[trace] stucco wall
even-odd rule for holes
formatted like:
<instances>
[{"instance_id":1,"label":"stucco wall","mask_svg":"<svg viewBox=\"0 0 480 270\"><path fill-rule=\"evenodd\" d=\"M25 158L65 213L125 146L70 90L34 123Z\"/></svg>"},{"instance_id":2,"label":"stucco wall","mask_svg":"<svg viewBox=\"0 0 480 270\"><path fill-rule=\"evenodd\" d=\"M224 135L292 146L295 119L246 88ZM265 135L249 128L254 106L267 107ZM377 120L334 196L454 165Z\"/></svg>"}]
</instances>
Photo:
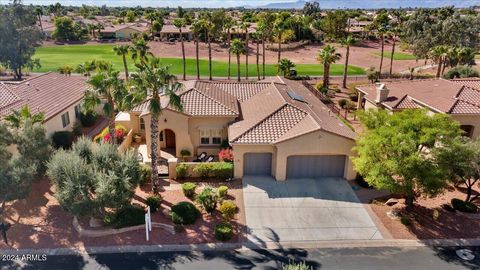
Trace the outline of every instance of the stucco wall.
<instances>
[{"instance_id":1,"label":"stucco wall","mask_svg":"<svg viewBox=\"0 0 480 270\"><path fill-rule=\"evenodd\" d=\"M276 164L276 148L272 145L233 145L234 163L234 178L242 178L244 175L244 157L246 153L272 153L272 168L275 168ZM275 177L275 171L276 170L272 169L272 176Z\"/></svg>"},{"instance_id":2,"label":"stucco wall","mask_svg":"<svg viewBox=\"0 0 480 270\"><path fill-rule=\"evenodd\" d=\"M141 32L130 28L123 28L125 29L118 30L115 34L117 39L131 39L134 34L141 34Z\"/></svg>"},{"instance_id":3,"label":"stucco wall","mask_svg":"<svg viewBox=\"0 0 480 270\"><path fill-rule=\"evenodd\" d=\"M478 138L480 135L480 115L451 115L452 119L456 120L457 121L462 125L472 125L474 128L472 134L472 138Z\"/></svg>"},{"instance_id":4,"label":"stucco wall","mask_svg":"<svg viewBox=\"0 0 480 270\"><path fill-rule=\"evenodd\" d=\"M353 168L353 165L349 157L352 155L352 148L355 144L354 140L349 139L324 131L317 131L293 139L282 142L276 145L277 149L276 159L277 161L274 170L276 173L276 180L286 180L287 162L288 156L299 155L347 155L347 159L344 177L349 180L355 178L356 174Z\"/></svg>"},{"instance_id":5,"label":"stucco wall","mask_svg":"<svg viewBox=\"0 0 480 270\"><path fill-rule=\"evenodd\" d=\"M200 151L206 151L209 155L211 154L216 155L220 149L220 145L200 145L200 129L204 128L206 129L210 128L214 129L218 128L222 128L222 140L228 138L228 125L234 121L234 117L193 117L189 119L189 132L194 151L191 152L196 155L199 155L198 147L202 147Z\"/></svg>"},{"instance_id":6,"label":"stucco wall","mask_svg":"<svg viewBox=\"0 0 480 270\"><path fill-rule=\"evenodd\" d=\"M81 103L79 101L65 110L44 122L44 126L46 130L47 137L51 136L55 131L57 131L72 130L74 125L77 120L75 117L75 106ZM61 116L68 111L70 120L70 124L68 125L64 128L62 124L62 120Z\"/></svg>"}]
</instances>

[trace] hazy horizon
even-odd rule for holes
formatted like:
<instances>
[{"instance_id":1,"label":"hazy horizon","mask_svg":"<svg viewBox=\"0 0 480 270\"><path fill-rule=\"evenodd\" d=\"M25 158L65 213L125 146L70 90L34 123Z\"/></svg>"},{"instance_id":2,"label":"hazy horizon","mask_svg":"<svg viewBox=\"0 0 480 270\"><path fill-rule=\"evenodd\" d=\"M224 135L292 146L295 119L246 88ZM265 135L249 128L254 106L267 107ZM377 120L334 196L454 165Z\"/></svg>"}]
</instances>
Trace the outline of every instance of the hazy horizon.
<instances>
[{"instance_id":1,"label":"hazy horizon","mask_svg":"<svg viewBox=\"0 0 480 270\"><path fill-rule=\"evenodd\" d=\"M134 6L153 7L174 7L181 6L187 8L200 8L239 7L244 6L259 7L274 3L291 4L299 0L205 0L201 1L195 0L23 0L24 4L50 5L59 2L63 5L68 6L81 6L82 4L100 6L104 5L111 6L126 6L130 7ZM480 0L318 0L321 8L374 8L417 7L435 7L453 5L461 7L466 7L476 5L480 5ZM7 4L12 2L12 0L0 0L0 4Z\"/></svg>"}]
</instances>

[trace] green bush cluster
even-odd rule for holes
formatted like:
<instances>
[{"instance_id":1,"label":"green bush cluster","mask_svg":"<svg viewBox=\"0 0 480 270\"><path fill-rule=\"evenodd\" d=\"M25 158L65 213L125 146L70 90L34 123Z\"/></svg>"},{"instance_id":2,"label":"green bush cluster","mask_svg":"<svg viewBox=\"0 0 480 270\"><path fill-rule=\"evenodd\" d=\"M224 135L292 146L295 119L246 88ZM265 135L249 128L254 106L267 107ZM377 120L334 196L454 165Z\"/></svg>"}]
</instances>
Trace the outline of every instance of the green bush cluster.
<instances>
[{"instance_id":1,"label":"green bush cluster","mask_svg":"<svg viewBox=\"0 0 480 270\"><path fill-rule=\"evenodd\" d=\"M226 223L222 223L215 226L215 238L220 241L226 241L230 240L233 236L233 228L230 224Z\"/></svg>"},{"instance_id":2,"label":"green bush cluster","mask_svg":"<svg viewBox=\"0 0 480 270\"><path fill-rule=\"evenodd\" d=\"M297 263L291 262L289 264L283 265L282 270L312 270L312 267L309 266L304 262Z\"/></svg>"},{"instance_id":3,"label":"green bush cluster","mask_svg":"<svg viewBox=\"0 0 480 270\"><path fill-rule=\"evenodd\" d=\"M173 223L186 225L194 223L200 215L200 213L198 209L192 203L184 201L172 206L171 209L171 216Z\"/></svg>"},{"instance_id":4,"label":"green bush cluster","mask_svg":"<svg viewBox=\"0 0 480 270\"><path fill-rule=\"evenodd\" d=\"M228 188L229 187L221 185L223 186L218 187L217 192L218 197L220 198L224 198L228 193Z\"/></svg>"},{"instance_id":5,"label":"green bush cluster","mask_svg":"<svg viewBox=\"0 0 480 270\"><path fill-rule=\"evenodd\" d=\"M142 186L149 182L151 178L152 174L152 170L151 166L145 164L141 164L140 167L140 178L138 182L140 186Z\"/></svg>"},{"instance_id":6,"label":"green bush cluster","mask_svg":"<svg viewBox=\"0 0 480 270\"><path fill-rule=\"evenodd\" d=\"M193 168L193 172L197 174L203 180L208 178L210 174L212 166L212 163L202 163Z\"/></svg>"},{"instance_id":7,"label":"green bush cluster","mask_svg":"<svg viewBox=\"0 0 480 270\"><path fill-rule=\"evenodd\" d=\"M470 213L476 213L477 211L478 210L476 205L475 204L471 202L467 202L460 199L455 198L451 200L452 207L457 210L461 212Z\"/></svg>"},{"instance_id":8,"label":"green bush cluster","mask_svg":"<svg viewBox=\"0 0 480 270\"><path fill-rule=\"evenodd\" d=\"M90 127L94 125L97 119L97 114L94 112L87 112L85 113L81 113L80 116L80 121L82 125L82 126L86 127Z\"/></svg>"},{"instance_id":9,"label":"green bush cluster","mask_svg":"<svg viewBox=\"0 0 480 270\"><path fill-rule=\"evenodd\" d=\"M215 209L217 205L218 199L216 192L213 188L209 187L205 187L202 191L202 192L197 195L196 202L201 205L204 210L208 213L212 213Z\"/></svg>"},{"instance_id":10,"label":"green bush cluster","mask_svg":"<svg viewBox=\"0 0 480 270\"><path fill-rule=\"evenodd\" d=\"M214 162L210 163L202 163L196 166L193 170L201 179L206 179L210 177L221 179L227 179L233 177L233 163L227 162Z\"/></svg>"},{"instance_id":11,"label":"green bush cluster","mask_svg":"<svg viewBox=\"0 0 480 270\"><path fill-rule=\"evenodd\" d=\"M197 187L195 183L189 182L185 182L187 183L183 183L181 186L183 194L188 198L193 199L195 194L196 187Z\"/></svg>"},{"instance_id":12,"label":"green bush cluster","mask_svg":"<svg viewBox=\"0 0 480 270\"><path fill-rule=\"evenodd\" d=\"M104 216L104 223L117 229L127 227L133 226L140 225L145 223L145 211L142 207L138 206L131 205L122 208L112 214Z\"/></svg>"},{"instance_id":13,"label":"green bush cluster","mask_svg":"<svg viewBox=\"0 0 480 270\"><path fill-rule=\"evenodd\" d=\"M181 163L176 166L176 170L177 178L180 179L186 179L184 178L188 177L188 166L186 164L182 163Z\"/></svg>"},{"instance_id":14,"label":"green bush cluster","mask_svg":"<svg viewBox=\"0 0 480 270\"><path fill-rule=\"evenodd\" d=\"M162 197L160 195L154 194L156 195L150 195L146 198L146 202L145 202L147 206L149 206L152 213L157 211L158 210L160 206L162 201Z\"/></svg>"},{"instance_id":15,"label":"green bush cluster","mask_svg":"<svg viewBox=\"0 0 480 270\"><path fill-rule=\"evenodd\" d=\"M233 201L229 200L226 200L222 202L219 209L221 213L223 218L227 220L233 219L234 216L237 211L237 207L235 203Z\"/></svg>"},{"instance_id":16,"label":"green bush cluster","mask_svg":"<svg viewBox=\"0 0 480 270\"><path fill-rule=\"evenodd\" d=\"M58 149L61 148L66 149L70 149L72 145L74 140L74 136L73 132L67 131L56 131L52 136L52 142L54 147Z\"/></svg>"}]
</instances>

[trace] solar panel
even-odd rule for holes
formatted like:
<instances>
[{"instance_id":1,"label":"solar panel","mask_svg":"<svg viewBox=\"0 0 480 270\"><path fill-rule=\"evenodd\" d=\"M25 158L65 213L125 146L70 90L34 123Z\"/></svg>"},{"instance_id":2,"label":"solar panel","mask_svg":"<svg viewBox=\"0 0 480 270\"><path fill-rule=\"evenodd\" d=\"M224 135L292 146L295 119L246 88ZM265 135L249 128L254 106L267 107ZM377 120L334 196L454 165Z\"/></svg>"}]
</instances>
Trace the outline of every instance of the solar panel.
<instances>
[{"instance_id":1,"label":"solar panel","mask_svg":"<svg viewBox=\"0 0 480 270\"><path fill-rule=\"evenodd\" d=\"M288 95L294 100L301 101L299 102L304 102L306 103L305 99L300 95L292 91L287 91Z\"/></svg>"}]
</instances>

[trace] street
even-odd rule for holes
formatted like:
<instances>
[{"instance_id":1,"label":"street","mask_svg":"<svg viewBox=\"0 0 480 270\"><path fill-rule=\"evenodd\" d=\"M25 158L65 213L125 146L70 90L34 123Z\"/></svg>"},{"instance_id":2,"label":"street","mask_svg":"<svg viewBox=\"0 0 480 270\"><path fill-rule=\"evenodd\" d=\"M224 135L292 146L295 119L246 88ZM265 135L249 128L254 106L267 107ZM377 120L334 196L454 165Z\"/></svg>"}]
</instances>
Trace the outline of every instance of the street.
<instances>
[{"instance_id":1,"label":"street","mask_svg":"<svg viewBox=\"0 0 480 270\"><path fill-rule=\"evenodd\" d=\"M281 269L283 265L291 261L299 262L303 261L313 269L353 269L358 270L387 269L391 270L422 269L433 269L438 270L449 269L480 269L480 247L466 247L475 255L475 259L469 261L460 259L456 253L459 247L382 247L378 248L342 248L320 249L293 249L259 250L223 251L193 252L126 253L101 254L66 256L48 256L46 261L38 262L0 262L1 269L44 269L48 270L59 269L193 269L197 270L224 269Z\"/></svg>"}]
</instances>

